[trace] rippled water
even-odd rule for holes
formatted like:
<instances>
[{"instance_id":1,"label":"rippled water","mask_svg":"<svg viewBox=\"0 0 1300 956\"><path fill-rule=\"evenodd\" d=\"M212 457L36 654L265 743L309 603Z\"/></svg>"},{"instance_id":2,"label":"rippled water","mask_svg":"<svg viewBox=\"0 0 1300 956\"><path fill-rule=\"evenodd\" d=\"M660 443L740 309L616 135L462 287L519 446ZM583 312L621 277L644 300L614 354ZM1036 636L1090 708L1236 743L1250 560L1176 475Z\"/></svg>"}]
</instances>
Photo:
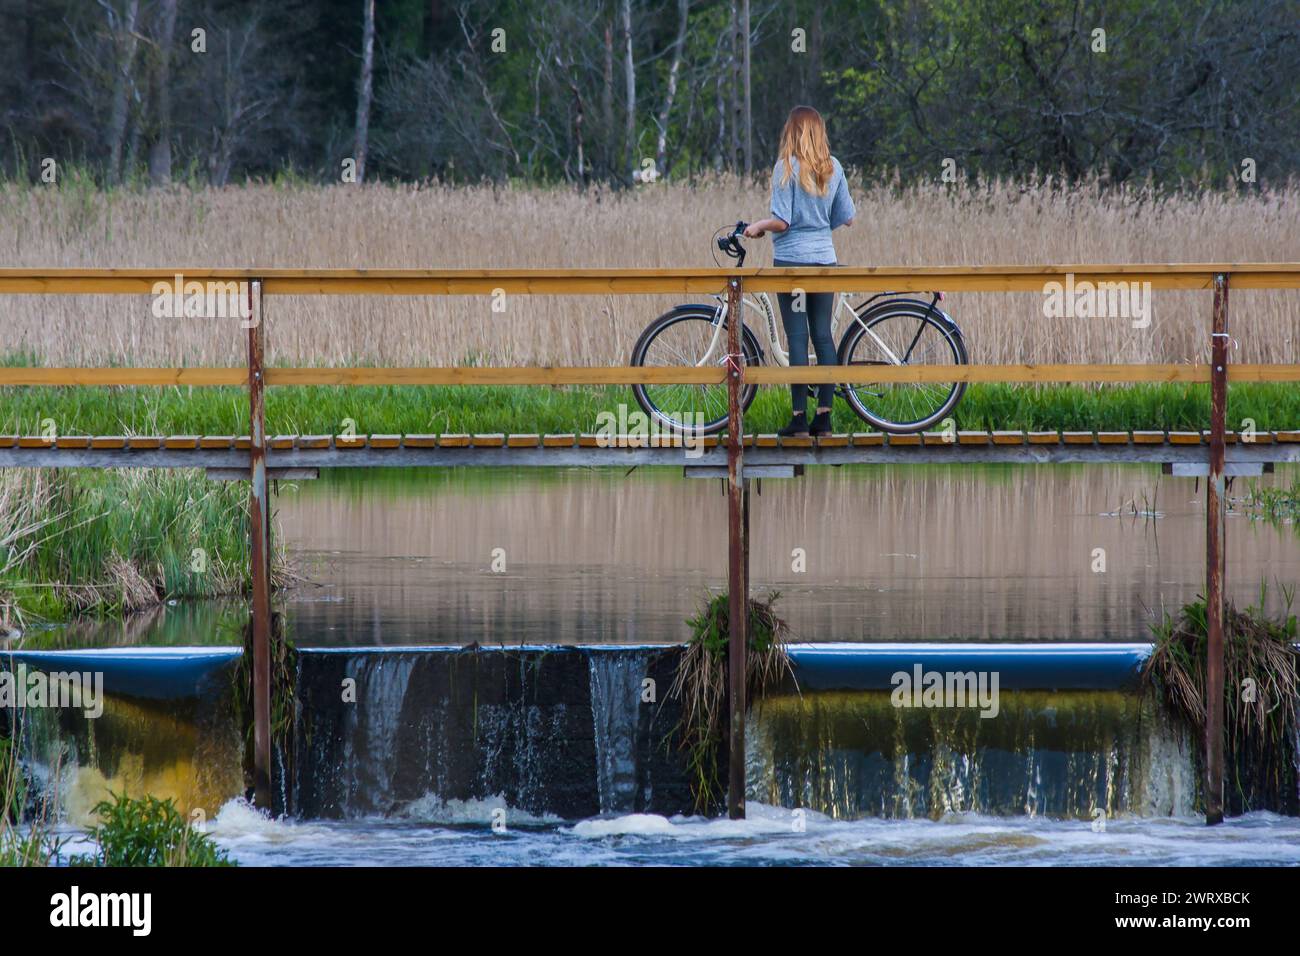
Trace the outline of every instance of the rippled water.
<instances>
[{"instance_id":1,"label":"rippled water","mask_svg":"<svg viewBox=\"0 0 1300 956\"><path fill-rule=\"evenodd\" d=\"M1300 862L1300 819L1256 812L1210 829L1198 818L1114 819L1099 833L1088 822L956 814L938 820L835 820L809 811L800 818L789 810L750 803L745 821L637 815L588 820L571 825L508 825L504 832L494 832L489 822L491 811L503 806L489 802L440 808L434 819L380 818L340 822L271 821L239 801L225 806L208 831L243 866L364 866L804 865L1039 866L1065 865L1226 866L1293 866ZM85 850L74 841L66 852Z\"/></svg>"}]
</instances>

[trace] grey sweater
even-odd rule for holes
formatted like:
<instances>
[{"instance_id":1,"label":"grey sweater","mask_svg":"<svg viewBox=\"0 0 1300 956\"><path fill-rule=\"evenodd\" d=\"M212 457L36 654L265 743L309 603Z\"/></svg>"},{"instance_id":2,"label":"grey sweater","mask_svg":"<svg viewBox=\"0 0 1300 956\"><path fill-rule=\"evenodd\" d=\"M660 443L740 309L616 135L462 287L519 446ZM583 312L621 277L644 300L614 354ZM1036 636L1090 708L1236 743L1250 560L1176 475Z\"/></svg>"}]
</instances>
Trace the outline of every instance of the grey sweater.
<instances>
[{"instance_id":1,"label":"grey sweater","mask_svg":"<svg viewBox=\"0 0 1300 956\"><path fill-rule=\"evenodd\" d=\"M786 222L789 227L785 232L773 234L773 253L775 258L807 264L836 264L837 260L831 236L832 231L855 217L855 207L850 195L843 170L838 160L832 157L833 170L826 195L818 196L805 191L798 180L799 164L797 159L792 159L793 174L789 182L781 185L785 161L778 160L773 170L771 193L771 215Z\"/></svg>"}]
</instances>

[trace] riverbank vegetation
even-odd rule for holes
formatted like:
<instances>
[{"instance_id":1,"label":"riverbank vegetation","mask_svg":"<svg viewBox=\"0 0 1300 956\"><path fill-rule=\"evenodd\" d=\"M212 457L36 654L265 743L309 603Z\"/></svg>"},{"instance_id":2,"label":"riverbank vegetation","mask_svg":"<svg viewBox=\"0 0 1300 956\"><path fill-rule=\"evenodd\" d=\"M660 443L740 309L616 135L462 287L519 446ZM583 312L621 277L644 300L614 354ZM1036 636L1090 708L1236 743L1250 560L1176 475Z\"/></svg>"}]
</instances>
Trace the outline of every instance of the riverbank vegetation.
<instances>
[{"instance_id":1,"label":"riverbank vegetation","mask_svg":"<svg viewBox=\"0 0 1300 956\"><path fill-rule=\"evenodd\" d=\"M269 389L266 409L268 434L339 434L350 428L357 434L596 433L608 413L635 426L629 416L640 412L629 388L492 386L284 387ZM0 435L42 435L48 422L62 435L243 435L248 433L248 393L238 388L87 388L0 388ZM1203 430L1209 426L1209 387L1200 384L1160 383L1124 386L972 384L951 416L960 430ZM1229 387L1229 429L1240 430L1248 419L1261 431L1300 429L1300 390L1287 383L1243 383ZM789 421L789 397L785 389L761 388L745 417L746 431L771 433ZM841 401L835 403L833 426L841 433L872 430Z\"/></svg>"},{"instance_id":2,"label":"riverbank vegetation","mask_svg":"<svg viewBox=\"0 0 1300 956\"><path fill-rule=\"evenodd\" d=\"M200 470L128 469L114 470L0 469L0 625L21 629L36 621L61 621L77 615L119 615L173 599L207 597L243 592L249 583L246 489L238 483L213 482ZM277 557L275 574L279 583L286 581L284 561Z\"/></svg>"},{"instance_id":3,"label":"riverbank vegetation","mask_svg":"<svg viewBox=\"0 0 1300 956\"><path fill-rule=\"evenodd\" d=\"M1294 591L1286 591L1284 612L1274 618L1265 614L1263 593L1257 606L1240 609L1228 603L1224 618L1224 733L1227 807L1234 813L1265 809L1294 814L1298 811L1297 770L1291 757L1300 727L1300 678L1297 673L1297 617L1289 612ZM1204 600L1197 600L1153 628L1154 648L1143 669L1143 682L1200 741L1204 736L1207 709L1205 681L1208 640L1207 609Z\"/></svg>"},{"instance_id":4,"label":"riverbank vegetation","mask_svg":"<svg viewBox=\"0 0 1300 956\"><path fill-rule=\"evenodd\" d=\"M730 633L730 603L727 593L712 595L696 616L687 621L692 633L678 661L675 677L668 696L680 702L681 716L668 740L685 752L695 813L711 813L723 799L727 788L720 771L728 737L729 689L728 652ZM778 616L774 607L780 595L774 591L765 599L747 599L746 702L751 707L787 678L793 681L793 667L785 646L793 639L786 621Z\"/></svg>"}]
</instances>

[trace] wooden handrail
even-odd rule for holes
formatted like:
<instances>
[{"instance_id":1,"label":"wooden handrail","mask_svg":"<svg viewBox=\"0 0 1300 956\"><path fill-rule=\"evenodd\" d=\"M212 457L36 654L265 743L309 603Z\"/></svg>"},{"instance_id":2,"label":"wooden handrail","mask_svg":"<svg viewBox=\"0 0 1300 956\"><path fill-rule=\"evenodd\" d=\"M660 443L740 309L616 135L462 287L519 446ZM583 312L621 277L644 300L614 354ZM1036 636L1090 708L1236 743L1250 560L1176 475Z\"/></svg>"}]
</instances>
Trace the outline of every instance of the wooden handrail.
<instances>
[{"instance_id":1,"label":"wooden handrail","mask_svg":"<svg viewBox=\"0 0 1300 956\"><path fill-rule=\"evenodd\" d=\"M1064 282L1070 274L1076 282L1146 282L1154 289L1212 289L1215 274L1231 274L1234 289L1300 289L1300 262L1271 263L1207 263L1004 265L916 267L703 268L481 269L437 270L401 269L269 269L157 268L127 269L62 268L0 268L0 294L153 294L157 283L173 283L178 274L186 281L231 282L263 280L263 295L476 295L496 292L539 295L719 293L728 277L740 276L748 292L807 291L901 292L912 291L1042 291L1047 282Z\"/></svg>"},{"instance_id":2,"label":"wooden handrail","mask_svg":"<svg viewBox=\"0 0 1300 956\"><path fill-rule=\"evenodd\" d=\"M500 367L330 368L269 367L264 371L267 386L532 385L720 384L725 380L723 367ZM976 382L1166 382L1209 383L1211 366L1180 364L1111 365L1023 364L1019 365L839 366L788 368L749 366L744 373L746 383L764 385L807 383L862 384L877 382L918 383ZM0 386L247 386L247 368L110 368L0 368ZM1240 364L1227 367L1230 382L1300 382L1300 364Z\"/></svg>"}]
</instances>

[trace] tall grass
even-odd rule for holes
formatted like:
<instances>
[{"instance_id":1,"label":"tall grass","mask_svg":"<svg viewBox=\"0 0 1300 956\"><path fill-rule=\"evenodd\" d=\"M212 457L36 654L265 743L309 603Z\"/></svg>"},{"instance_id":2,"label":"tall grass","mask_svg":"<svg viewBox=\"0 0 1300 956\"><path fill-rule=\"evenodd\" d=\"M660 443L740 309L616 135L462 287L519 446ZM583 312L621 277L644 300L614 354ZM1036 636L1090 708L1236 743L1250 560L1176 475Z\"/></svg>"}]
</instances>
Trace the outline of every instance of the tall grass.
<instances>
[{"instance_id":1,"label":"tall grass","mask_svg":"<svg viewBox=\"0 0 1300 956\"><path fill-rule=\"evenodd\" d=\"M344 267L654 267L714 265L707 242L717 226L766 213L767 184L720 177L692 185L659 183L630 192L481 186L277 186L99 192L83 183L53 187L0 185L0 262L7 266ZM1162 195L1136 188L1109 189L1095 183L1065 187L1048 179L959 185L855 183L858 222L835 237L841 263L872 265L1300 260L1300 184L1229 192ZM458 297L274 297L267 305L269 359L289 364L615 364L625 362L639 330L676 297L506 297L506 312L494 313L490 295ZM961 293L947 303L967 334L973 362L1183 362L1205 358L1209 304L1205 292L1156 292L1151 328L1134 329L1128 319L1046 319L1038 293ZM0 352L27 349L51 364L221 365L243 361L246 336L234 321L153 319L146 296L7 296L0 299ZM1233 292L1230 331L1239 345L1234 362L1296 361L1300 353L1300 300L1294 291ZM751 242L753 264L771 263L770 244Z\"/></svg>"},{"instance_id":2,"label":"tall grass","mask_svg":"<svg viewBox=\"0 0 1300 956\"><path fill-rule=\"evenodd\" d=\"M79 472L49 469L8 469L0 471L0 546L6 548L0 568L0 624L21 626L30 615L57 620L79 613L113 614L144 608L170 598L212 596L242 591L248 583L246 496L240 485L209 481L201 471L132 469ZM283 561L277 561L279 577L284 575Z\"/></svg>"},{"instance_id":3,"label":"tall grass","mask_svg":"<svg viewBox=\"0 0 1300 956\"><path fill-rule=\"evenodd\" d=\"M359 434L515 432L524 433L593 432L601 425L598 416L624 405L639 410L628 387L491 387L485 386L285 387L269 389L266 410L269 434L339 434L351 418ZM60 434L181 434L240 435L248 433L248 393L232 388L86 388L0 388L0 434L40 435L48 418ZM1207 386L1182 383L1146 383L1102 388L1071 384L1045 385L973 384L952 416L962 429L1016 429L1117 430L1140 429L1199 430L1209 426L1209 394ZM1228 427L1238 429L1247 417L1261 430L1294 428L1300 425L1300 390L1289 384L1245 383L1229 386ZM790 402L786 389L762 388L746 415L746 431L771 432L788 421ZM842 401L835 403L834 424L838 431L869 430Z\"/></svg>"}]
</instances>

